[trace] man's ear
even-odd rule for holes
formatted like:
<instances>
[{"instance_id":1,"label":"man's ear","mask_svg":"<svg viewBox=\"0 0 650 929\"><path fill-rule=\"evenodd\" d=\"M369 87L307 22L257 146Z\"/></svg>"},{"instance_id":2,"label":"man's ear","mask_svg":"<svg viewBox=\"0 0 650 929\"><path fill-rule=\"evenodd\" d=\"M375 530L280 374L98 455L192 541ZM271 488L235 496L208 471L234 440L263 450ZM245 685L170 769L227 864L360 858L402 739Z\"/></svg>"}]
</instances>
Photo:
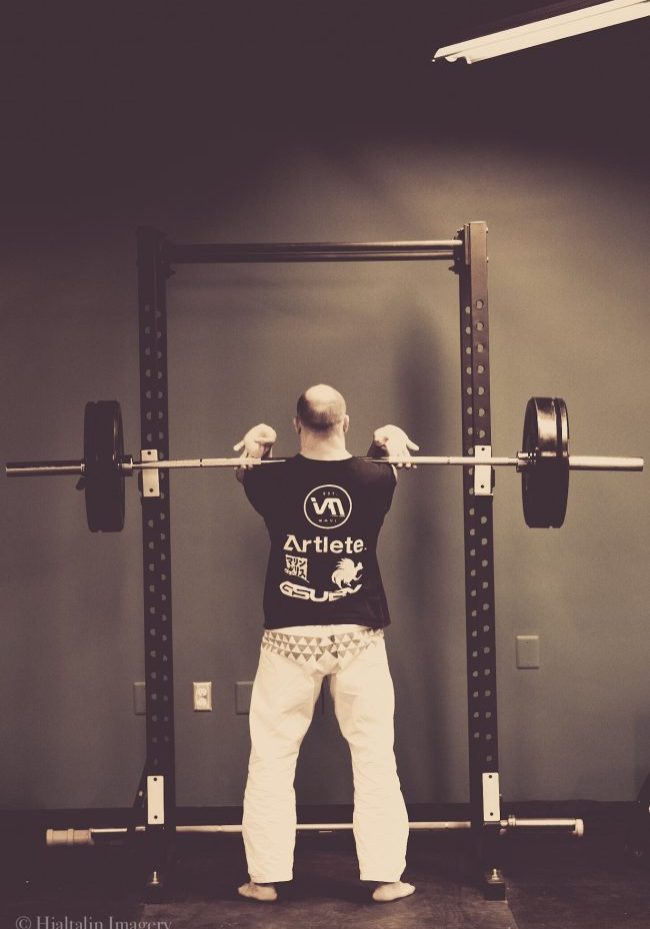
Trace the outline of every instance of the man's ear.
<instances>
[{"instance_id":1,"label":"man's ear","mask_svg":"<svg viewBox=\"0 0 650 929\"><path fill-rule=\"evenodd\" d=\"M350 419L348 414L345 414L343 422L343 432L346 434L349 428Z\"/></svg>"},{"instance_id":2,"label":"man's ear","mask_svg":"<svg viewBox=\"0 0 650 929\"><path fill-rule=\"evenodd\" d=\"M297 416L294 416L292 421L293 423L294 428L297 434L300 435L301 429L301 425L300 421Z\"/></svg>"}]
</instances>

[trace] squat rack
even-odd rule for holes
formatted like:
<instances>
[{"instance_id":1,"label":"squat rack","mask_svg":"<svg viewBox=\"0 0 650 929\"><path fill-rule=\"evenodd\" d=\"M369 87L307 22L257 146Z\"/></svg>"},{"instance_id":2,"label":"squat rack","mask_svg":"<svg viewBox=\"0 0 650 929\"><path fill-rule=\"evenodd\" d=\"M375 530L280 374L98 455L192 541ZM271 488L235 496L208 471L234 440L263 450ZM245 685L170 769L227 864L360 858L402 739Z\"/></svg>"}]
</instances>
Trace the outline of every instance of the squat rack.
<instances>
[{"instance_id":1,"label":"squat rack","mask_svg":"<svg viewBox=\"0 0 650 929\"><path fill-rule=\"evenodd\" d=\"M462 434L462 454L489 457L491 449L490 368L487 278L487 228L485 222L469 222L450 240L436 241L363 243L181 244L170 242L163 233L149 227L138 228L137 240L141 430L141 449L156 450L161 459L169 458L166 284L176 264L210 263L381 261L453 261L451 269L459 276ZM497 856L496 840L501 830L498 757L493 546L493 470L488 467L463 468L470 806L471 825L484 893L493 899L503 899L506 891ZM143 541L145 675L146 681L146 760L135 803L146 809L145 843L149 889L162 888L171 857L176 827L171 571L170 485L168 472L161 468L155 496L148 486L141 486ZM480 486L474 476L482 471Z\"/></svg>"}]
</instances>

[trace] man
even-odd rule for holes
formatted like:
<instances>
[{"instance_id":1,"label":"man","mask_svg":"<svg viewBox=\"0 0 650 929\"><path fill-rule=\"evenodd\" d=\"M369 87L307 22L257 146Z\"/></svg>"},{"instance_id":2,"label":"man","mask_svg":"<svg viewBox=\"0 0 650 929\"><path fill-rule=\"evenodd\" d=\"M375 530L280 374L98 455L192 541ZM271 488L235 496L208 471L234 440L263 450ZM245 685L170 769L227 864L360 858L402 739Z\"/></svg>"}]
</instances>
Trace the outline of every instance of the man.
<instances>
[{"instance_id":1,"label":"man","mask_svg":"<svg viewBox=\"0 0 650 929\"><path fill-rule=\"evenodd\" d=\"M353 829L362 880L377 883L372 899L383 903L410 895L416 888L401 881L408 836L408 819L396 769L393 745L394 694L382 634L390 619L376 556L377 537L391 503L396 481L394 467L353 457L346 449L345 438L349 425L344 398L335 389L322 384L310 388L299 398L294 425L299 437L300 453L287 461L254 466L254 459L269 458L277 433L264 423L252 428L234 448L242 453L242 467L236 472L251 503L265 520L271 542L264 594L265 629L250 707L251 754L244 800L243 831L250 881L239 888L240 895L259 901L277 900L276 883L292 880L296 819L294 779L299 747L309 726L324 677L328 676L337 720L351 751L354 781ZM410 451L418 448L400 428L389 426L376 430L370 452L373 457L398 457L409 468Z\"/></svg>"}]
</instances>

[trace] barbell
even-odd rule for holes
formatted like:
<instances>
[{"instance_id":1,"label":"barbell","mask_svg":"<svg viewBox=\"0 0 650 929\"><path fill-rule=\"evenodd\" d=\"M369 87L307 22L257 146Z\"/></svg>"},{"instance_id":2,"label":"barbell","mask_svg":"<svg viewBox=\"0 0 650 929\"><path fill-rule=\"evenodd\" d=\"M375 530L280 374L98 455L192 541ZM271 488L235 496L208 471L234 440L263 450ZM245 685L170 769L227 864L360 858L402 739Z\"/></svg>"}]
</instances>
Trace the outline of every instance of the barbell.
<instances>
[{"instance_id":1,"label":"barbell","mask_svg":"<svg viewBox=\"0 0 650 929\"><path fill-rule=\"evenodd\" d=\"M570 470L641 471L644 465L642 458L569 455L569 429L566 403L562 399L533 397L527 403L524 420L522 450L513 457L492 457L489 447L477 445L468 456L413 456L409 461L415 465L448 465L472 468L475 475L474 493L490 494L493 467L514 467L522 475L522 497L525 522L531 528L562 527L567 509ZM86 404L84 413L83 460L72 460L6 463L6 474L10 477L76 475L80 477L77 488L84 490L88 526L92 532L121 531L125 515L125 478L139 471L143 479L143 492L154 492L153 472L182 468L236 468L242 465L242 458L211 458L159 460L157 453L147 449L145 460L135 460L124 451L121 409L117 401L91 401ZM287 459L269 458L258 461L247 459L246 465L263 466L282 464ZM364 459L378 463L402 464L404 459L386 457Z\"/></svg>"}]
</instances>

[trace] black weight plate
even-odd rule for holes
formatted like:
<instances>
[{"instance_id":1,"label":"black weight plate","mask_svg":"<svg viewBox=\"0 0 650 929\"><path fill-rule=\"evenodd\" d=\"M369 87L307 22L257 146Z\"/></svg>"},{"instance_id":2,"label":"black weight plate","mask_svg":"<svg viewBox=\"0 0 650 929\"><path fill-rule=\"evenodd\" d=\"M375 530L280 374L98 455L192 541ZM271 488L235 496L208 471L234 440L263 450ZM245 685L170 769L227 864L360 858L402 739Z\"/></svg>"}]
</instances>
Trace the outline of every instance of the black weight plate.
<instances>
[{"instance_id":1,"label":"black weight plate","mask_svg":"<svg viewBox=\"0 0 650 929\"><path fill-rule=\"evenodd\" d=\"M526 524L532 528L561 527L565 518L568 499L569 473L569 432L567 406L560 398L531 398L526 407L523 436L523 451L530 457L530 463L522 472L522 499Z\"/></svg>"},{"instance_id":2,"label":"black weight plate","mask_svg":"<svg viewBox=\"0 0 650 929\"><path fill-rule=\"evenodd\" d=\"M86 403L84 418L84 459L85 463L84 482L86 508L88 525L91 531L113 532L122 530L124 524L125 504L124 476L120 467L124 452L122 420L120 406L116 401L100 401Z\"/></svg>"}]
</instances>

